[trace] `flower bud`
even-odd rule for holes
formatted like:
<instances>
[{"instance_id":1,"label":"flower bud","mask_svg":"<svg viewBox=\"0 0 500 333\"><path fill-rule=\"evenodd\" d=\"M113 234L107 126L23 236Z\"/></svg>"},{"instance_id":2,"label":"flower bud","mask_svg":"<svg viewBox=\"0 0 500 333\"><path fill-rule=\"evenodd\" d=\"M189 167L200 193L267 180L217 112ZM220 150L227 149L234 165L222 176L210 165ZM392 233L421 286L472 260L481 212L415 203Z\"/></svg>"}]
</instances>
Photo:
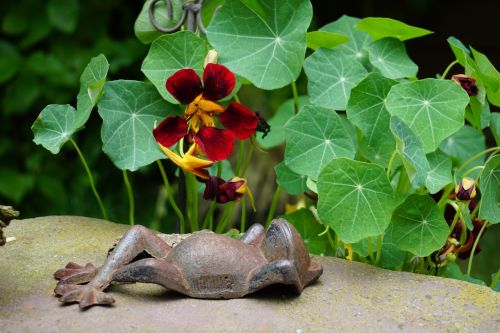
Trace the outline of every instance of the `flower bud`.
<instances>
[{"instance_id":1,"label":"flower bud","mask_svg":"<svg viewBox=\"0 0 500 333\"><path fill-rule=\"evenodd\" d=\"M210 50L209 50L205 58L204 63L204 67L205 67L210 63L216 64L218 61L218 54L216 50L214 49Z\"/></svg>"},{"instance_id":2,"label":"flower bud","mask_svg":"<svg viewBox=\"0 0 500 333\"><path fill-rule=\"evenodd\" d=\"M478 93L478 89L475 83L475 79L474 79L463 74L452 75L452 80L456 82L458 84L467 92L469 96L476 96Z\"/></svg>"},{"instance_id":3,"label":"flower bud","mask_svg":"<svg viewBox=\"0 0 500 333\"><path fill-rule=\"evenodd\" d=\"M461 183L456 186L455 191L456 197L460 200L468 200L472 199L476 196L475 181L469 178L466 177L461 180Z\"/></svg>"}]
</instances>

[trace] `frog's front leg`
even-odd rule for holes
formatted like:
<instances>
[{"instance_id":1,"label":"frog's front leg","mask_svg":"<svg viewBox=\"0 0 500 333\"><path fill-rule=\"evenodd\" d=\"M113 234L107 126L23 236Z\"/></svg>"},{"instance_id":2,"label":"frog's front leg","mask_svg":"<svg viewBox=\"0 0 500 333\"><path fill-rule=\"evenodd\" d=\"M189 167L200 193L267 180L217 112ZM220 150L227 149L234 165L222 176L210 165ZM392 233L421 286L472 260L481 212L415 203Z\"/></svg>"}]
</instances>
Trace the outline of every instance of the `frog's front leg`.
<instances>
[{"instance_id":1,"label":"frog's front leg","mask_svg":"<svg viewBox=\"0 0 500 333\"><path fill-rule=\"evenodd\" d=\"M89 269L89 265L78 268L75 264L69 263L65 269L59 270L54 274L61 279L55 290L56 294L61 296L60 299L63 302L79 302L82 308L95 304L110 304L114 302L112 296L104 295L102 291L109 286L115 273L127 265L142 252L145 251L153 257L158 259L165 258L172 248L167 244L152 231L142 226L138 225L131 228L122 238L107 258L105 264L97 270L87 275L94 275L87 285L77 285L77 283L88 282L81 278L82 270Z\"/></svg>"}]
</instances>

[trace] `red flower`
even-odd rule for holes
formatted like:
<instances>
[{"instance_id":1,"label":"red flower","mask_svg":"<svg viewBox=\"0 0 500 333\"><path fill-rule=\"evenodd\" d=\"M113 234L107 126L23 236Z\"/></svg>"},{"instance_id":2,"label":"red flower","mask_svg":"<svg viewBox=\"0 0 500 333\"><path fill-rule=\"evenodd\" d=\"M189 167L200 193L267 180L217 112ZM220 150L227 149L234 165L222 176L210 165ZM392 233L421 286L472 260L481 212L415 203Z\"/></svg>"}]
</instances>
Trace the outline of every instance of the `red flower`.
<instances>
[{"instance_id":1,"label":"red flower","mask_svg":"<svg viewBox=\"0 0 500 333\"><path fill-rule=\"evenodd\" d=\"M235 86L235 75L225 67L217 64L209 63L205 68L203 75L203 84L194 70L186 69L180 70L166 80L166 88L180 103L187 104L184 114L184 118L171 116L164 120L153 132L156 141L165 147L169 147L189 133L193 134L195 142L203 150L206 157L213 161L225 160L233 151L234 139L244 140L254 134L258 124L258 116L244 106L233 102L225 109L215 102L229 95ZM227 130L215 128L214 116L220 114L220 122Z\"/></svg>"},{"instance_id":2,"label":"red flower","mask_svg":"<svg viewBox=\"0 0 500 333\"><path fill-rule=\"evenodd\" d=\"M452 76L452 80L454 81L458 84L467 92L469 96L476 96L478 93L478 89L475 83L475 79L471 77L469 77L463 74L457 74Z\"/></svg>"},{"instance_id":3,"label":"red flower","mask_svg":"<svg viewBox=\"0 0 500 333\"><path fill-rule=\"evenodd\" d=\"M217 203L226 203L230 201L236 201L240 199L244 194L248 195L253 207L253 198L251 193L247 185L247 180L243 178L235 177L226 182L222 178L214 176L210 176L205 182L206 186L204 193L204 199L209 200L216 200Z\"/></svg>"}]
</instances>

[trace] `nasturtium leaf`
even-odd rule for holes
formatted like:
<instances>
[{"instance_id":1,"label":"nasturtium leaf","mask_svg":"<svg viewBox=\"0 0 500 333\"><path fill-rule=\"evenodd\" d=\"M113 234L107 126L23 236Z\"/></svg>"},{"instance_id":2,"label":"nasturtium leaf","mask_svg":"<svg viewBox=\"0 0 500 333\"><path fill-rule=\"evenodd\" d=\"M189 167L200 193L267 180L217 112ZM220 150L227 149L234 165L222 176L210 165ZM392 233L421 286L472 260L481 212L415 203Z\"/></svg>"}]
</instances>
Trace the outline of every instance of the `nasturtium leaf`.
<instances>
[{"instance_id":1,"label":"nasturtium leaf","mask_svg":"<svg viewBox=\"0 0 500 333\"><path fill-rule=\"evenodd\" d=\"M489 102L496 106L500 106L500 74L498 71L487 57L487 56L471 47L472 52L476 65L477 65L475 73L486 86L486 91Z\"/></svg>"},{"instance_id":2,"label":"nasturtium leaf","mask_svg":"<svg viewBox=\"0 0 500 333\"><path fill-rule=\"evenodd\" d=\"M307 47L315 50L321 47L324 48L333 48L348 41L349 39L348 37L342 34L324 31L313 31L307 33Z\"/></svg>"},{"instance_id":3,"label":"nasturtium leaf","mask_svg":"<svg viewBox=\"0 0 500 333\"><path fill-rule=\"evenodd\" d=\"M393 140L394 141L374 146L370 146L363 137L359 145L359 153L365 158L369 161L375 163L384 167L387 167L390 161L393 152L396 146L395 141L391 132L388 132Z\"/></svg>"},{"instance_id":4,"label":"nasturtium leaf","mask_svg":"<svg viewBox=\"0 0 500 333\"><path fill-rule=\"evenodd\" d=\"M300 73L306 49L306 33L312 17L312 7L310 1L294 0L243 0L241 1L226 1L213 19L207 30L207 38L219 53L219 61L233 71L249 80L256 86L263 89L274 89L282 87L297 79Z\"/></svg>"},{"instance_id":5,"label":"nasturtium leaf","mask_svg":"<svg viewBox=\"0 0 500 333\"><path fill-rule=\"evenodd\" d=\"M101 54L91 59L91 60L84 70L80 78L80 90L77 97L77 110L82 119L82 125L87 121L91 111L97 103L103 92L104 86L109 68L109 64L105 56Z\"/></svg>"},{"instance_id":6,"label":"nasturtium leaf","mask_svg":"<svg viewBox=\"0 0 500 333\"><path fill-rule=\"evenodd\" d=\"M369 236L375 236L381 234L389 224L394 206L394 193L385 172L384 168L375 164L362 162L344 158L340 158L332 161L322 169L318 181L318 213L322 222L331 227L345 243L353 243Z\"/></svg>"},{"instance_id":7,"label":"nasturtium leaf","mask_svg":"<svg viewBox=\"0 0 500 333\"><path fill-rule=\"evenodd\" d=\"M261 134L257 133L256 136L256 140L262 148L267 149L279 146L285 142L285 130L284 126L287 121L294 116L295 112L294 103L294 98L287 100L282 104L281 104L272 118L267 121L270 126L270 132L263 138ZM303 106L309 104L309 98L306 96L300 96L298 104L299 110Z\"/></svg>"},{"instance_id":8,"label":"nasturtium leaf","mask_svg":"<svg viewBox=\"0 0 500 333\"><path fill-rule=\"evenodd\" d=\"M375 41L368 45L368 51L370 63L382 73L386 77L392 79L397 79L416 76L419 67L408 57L404 43L394 38L384 38Z\"/></svg>"},{"instance_id":9,"label":"nasturtium leaf","mask_svg":"<svg viewBox=\"0 0 500 333\"><path fill-rule=\"evenodd\" d=\"M393 87L388 95L386 105L388 111L394 116L398 116L421 140L426 153L434 151L445 138L458 131L463 125L465 108L469 102L469 96L461 87L451 80L425 79L417 81L401 83Z\"/></svg>"},{"instance_id":10,"label":"nasturtium leaf","mask_svg":"<svg viewBox=\"0 0 500 333\"><path fill-rule=\"evenodd\" d=\"M430 254L444 245L447 239L449 231L448 226L441 212L432 198L427 195L419 195L415 194L407 197L405 201L395 209L392 218L392 239L395 245L402 250L409 251L414 254L422 257Z\"/></svg>"},{"instance_id":11,"label":"nasturtium leaf","mask_svg":"<svg viewBox=\"0 0 500 333\"><path fill-rule=\"evenodd\" d=\"M305 60L304 65L304 70L308 79L308 93L312 104L324 107L340 110L345 110L350 95L351 89L367 76L367 71L360 62L352 58L343 56L337 49L322 49L320 48Z\"/></svg>"},{"instance_id":12,"label":"nasturtium leaf","mask_svg":"<svg viewBox=\"0 0 500 333\"><path fill-rule=\"evenodd\" d=\"M203 64L209 48L205 40L188 31L182 31L172 34L164 35L156 39L151 45L148 53L142 64L141 70L150 81L154 84L161 96L169 102L177 104L179 103L166 89L165 85L167 79L180 69L187 68L194 69L201 77L203 70Z\"/></svg>"},{"instance_id":13,"label":"nasturtium leaf","mask_svg":"<svg viewBox=\"0 0 500 333\"><path fill-rule=\"evenodd\" d=\"M390 124L390 115L385 106L385 100L392 86L398 83L396 81L389 79L377 73L372 73L352 89L346 110L348 119L356 126L361 129L367 144L371 147L383 147L388 150L390 150L389 155L394 150L395 142L393 137L389 130Z\"/></svg>"},{"instance_id":14,"label":"nasturtium leaf","mask_svg":"<svg viewBox=\"0 0 500 333\"><path fill-rule=\"evenodd\" d=\"M491 286L492 289L497 292L500 292L500 280L498 279L497 279L495 284ZM495 279L496 274L494 272L491 276L491 280L494 281Z\"/></svg>"},{"instance_id":15,"label":"nasturtium leaf","mask_svg":"<svg viewBox=\"0 0 500 333\"><path fill-rule=\"evenodd\" d=\"M317 186L317 182L313 180L309 177L308 177L306 181L306 185L307 189L308 189L313 192L317 194L318 192Z\"/></svg>"},{"instance_id":16,"label":"nasturtium leaf","mask_svg":"<svg viewBox=\"0 0 500 333\"><path fill-rule=\"evenodd\" d=\"M149 9L153 0L147 0L137 18L134 25L134 31L137 38L144 44L148 44L158 37L164 35L164 33L156 29L152 24L149 18ZM172 0L172 13L170 19L167 14L168 12L165 4L166 2L161 1L156 3L154 13L156 21L164 28L170 28L175 26L178 22L183 12L181 0Z\"/></svg>"},{"instance_id":17,"label":"nasturtium leaf","mask_svg":"<svg viewBox=\"0 0 500 333\"><path fill-rule=\"evenodd\" d=\"M434 33L426 29L415 27L390 18L374 17L368 17L363 19L356 25L356 29L367 32L375 40L387 37L391 37L403 41L423 36Z\"/></svg>"},{"instance_id":18,"label":"nasturtium leaf","mask_svg":"<svg viewBox=\"0 0 500 333\"><path fill-rule=\"evenodd\" d=\"M71 139L71 136L84 126L88 119L93 108L102 94L109 66L106 58L102 54L91 59L91 60L84 70L80 78L80 90L77 99L77 111L71 105L58 105L52 104L44 108L32 126L32 130L34 134L34 142L41 145L54 154L57 154L64 143Z\"/></svg>"},{"instance_id":19,"label":"nasturtium leaf","mask_svg":"<svg viewBox=\"0 0 500 333\"><path fill-rule=\"evenodd\" d=\"M392 224L390 224L386 231L383 237L382 246L382 250L381 257L380 266L384 268L393 268L398 266L403 263L406 256L406 252L396 247L392 239Z\"/></svg>"},{"instance_id":20,"label":"nasturtium leaf","mask_svg":"<svg viewBox=\"0 0 500 333\"><path fill-rule=\"evenodd\" d=\"M446 264L446 268L445 275L446 277L471 283L484 286L487 284L482 280L478 279L466 274L463 274L458 264L454 262L453 262Z\"/></svg>"},{"instance_id":21,"label":"nasturtium leaf","mask_svg":"<svg viewBox=\"0 0 500 333\"><path fill-rule=\"evenodd\" d=\"M403 160L403 164L413 187L418 188L425 184L428 172L430 167L428 162L420 140L405 123L395 116L392 116L390 122L390 128L396 140L396 146Z\"/></svg>"},{"instance_id":22,"label":"nasturtium leaf","mask_svg":"<svg viewBox=\"0 0 500 333\"><path fill-rule=\"evenodd\" d=\"M334 158L343 157L354 158L355 152L352 141L341 122L340 116L333 110L306 105L301 110L299 113L289 120L285 126L286 132L285 164L293 171L297 173L306 175L316 180L322 168Z\"/></svg>"},{"instance_id":23,"label":"nasturtium leaf","mask_svg":"<svg viewBox=\"0 0 500 333\"><path fill-rule=\"evenodd\" d=\"M320 237L317 235L324 231L324 227L319 223L318 223L312 212L308 209L302 208L290 214L285 215L285 219L293 225L294 225L304 240L304 242L309 252L318 255L324 254L327 248L328 244L328 240L326 236Z\"/></svg>"},{"instance_id":24,"label":"nasturtium leaf","mask_svg":"<svg viewBox=\"0 0 500 333\"><path fill-rule=\"evenodd\" d=\"M445 186L453 182L453 179L451 173L452 164L451 160L445 153L438 149L434 152L427 155L427 159L429 163L430 168L428 172L426 177L425 184L430 193L434 194L441 190Z\"/></svg>"},{"instance_id":25,"label":"nasturtium leaf","mask_svg":"<svg viewBox=\"0 0 500 333\"><path fill-rule=\"evenodd\" d=\"M18 69L21 64L21 58L15 46L8 42L0 39L0 84L8 80L17 73Z\"/></svg>"},{"instance_id":26,"label":"nasturtium leaf","mask_svg":"<svg viewBox=\"0 0 500 333\"><path fill-rule=\"evenodd\" d=\"M368 238L365 238L357 242L351 244L352 246L352 251L362 257L366 257L370 255L369 251L368 250ZM377 249L377 237L373 237L370 239L371 245L370 243L371 249L371 254L376 253Z\"/></svg>"},{"instance_id":27,"label":"nasturtium leaf","mask_svg":"<svg viewBox=\"0 0 500 333\"><path fill-rule=\"evenodd\" d=\"M52 25L57 29L65 33L72 33L75 29L77 24L79 11L79 0L49 0L46 8L47 10L47 15Z\"/></svg>"},{"instance_id":28,"label":"nasturtium leaf","mask_svg":"<svg viewBox=\"0 0 500 333\"><path fill-rule=\"evenodd\" d=\"M450 36L447 40L448 43L460 65L465 68L469 60L471 60L471 53L469 49L459 40L456 38L452 36Z\"/></svg>"},{"instance_id":29,"label":"nasturtium leaf","mask_svg":"<svg viewBox=\"0 0 500 333\"><path fill-rule=\"evenodd\" d=\"M274 167L276 173L278 185L282 187L288 194L293 195L297 195L303 193L307 188L306 184L307 176L298 174L294 172L287 167L283 161Z\"/></svg>"},{"instance_id":30,"label":"nasturtium leaf","mask_svg":"<svg viewBox=\"0 0 500 333\"><path fill-rule=\"evenodd\" d=\"M482 132L468 125L464 125L460 130L443 141L440 146L440 149L452 158L453 164L456 166L460 166L475 155L486 149L485 138ZM478 158L468 164L467 168L456 174L456 178L459 180L463 172L476 166L482 165L484 162L484 156L479 156ZM479 171L471 173L469 177L475 177Z\"/></svg>"},{"instance_id":31,"label":"nasturtium leaf","mask_svg":"<svg viewBox=\"0 0 500 333\"><path fill-rule=\"evenodd\" d=\"M34 134L34 141L37 145L41 145L52 153L55 154L59 153L60 149L81 126L78 126L80 117L72 106L67 104L63 105L51 104L44 108L32 126L32 130Z\"/></svg>"},{"instance_id":32,"label":"nasturtium leaf","mask_svg":"<svg viewBox=\"0 0 500 333\"><path fill-rule=\"evenodd\" d=\"M367 57L366 47L372 40L368 33L355 29L355 27L361 19L344 15L339 19L320 28L320 31L324 31L343 34L349 38L349 41L341 45L336 48L342 56L348 55L347 56L362 63L366 63Z\"/></svg>"},{"instance_id":33,"label":"nasturtium leaf","mask_svg":"<svg viewBox=\"0 0 500 333\"><path fill-rule=\"evenodd\" d=\"M486 220L490 223L495 224L500 222L500 155L497 155L490 158L486 163L485 167L482 172L480 178L480 187L482 196L481 199L481 205L479 211L479 218Z\"/></svg>"},{"instance_id":34,"label":"nasturtium leaf","mask_svg":"<svg viewBox=\"0 0 500 333\"><path fill-rule=\"evenodd\" d=\"M356 128L347 118L347 116L343 113L339 115L340 117L341 122L345 129L352 142L355 151L357 151L359 146L358 130Z\"/></svg>"},{"instance_id":35,"label":"nasturtium leaf","mask_svg":"<svg viewBox=\"0 0 500 333\"><path fill-rule=\"evenodd\" d=\"M164 101L158 94L155 88L151 84L135 81L118 80L106 83L105 92L98 105L98 111L103 121L101 133L103 144L103 150L119 169L134 171L159 159L166 157L159 148L152 134L155 123L159 123L169 115L173 114L177 107Z\"/></svg>"}]
</instances>

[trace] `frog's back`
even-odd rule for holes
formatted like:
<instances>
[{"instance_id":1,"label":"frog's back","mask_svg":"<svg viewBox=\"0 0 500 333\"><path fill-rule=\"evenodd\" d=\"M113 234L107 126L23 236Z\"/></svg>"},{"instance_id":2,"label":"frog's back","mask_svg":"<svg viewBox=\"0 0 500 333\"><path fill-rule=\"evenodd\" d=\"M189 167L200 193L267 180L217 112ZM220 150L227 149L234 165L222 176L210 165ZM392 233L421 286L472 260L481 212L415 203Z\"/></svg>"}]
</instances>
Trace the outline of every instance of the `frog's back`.
<instances>
[{"instance_id":1,"label":"frog's back","mask_svg":"<svg viewBox=\"0 0 500 333\"><path fill-rule=\"evenodd\" d=\"M246 244L238 240L225 236L207 232L201 232L193 235L184 240L171 250L166 260L179 268L190 287L190 296L206 298L226 298L239 297L247 292L246 280L251 271L267 262L259 249L254 246Z\"/></svg>"}]
</instances>

